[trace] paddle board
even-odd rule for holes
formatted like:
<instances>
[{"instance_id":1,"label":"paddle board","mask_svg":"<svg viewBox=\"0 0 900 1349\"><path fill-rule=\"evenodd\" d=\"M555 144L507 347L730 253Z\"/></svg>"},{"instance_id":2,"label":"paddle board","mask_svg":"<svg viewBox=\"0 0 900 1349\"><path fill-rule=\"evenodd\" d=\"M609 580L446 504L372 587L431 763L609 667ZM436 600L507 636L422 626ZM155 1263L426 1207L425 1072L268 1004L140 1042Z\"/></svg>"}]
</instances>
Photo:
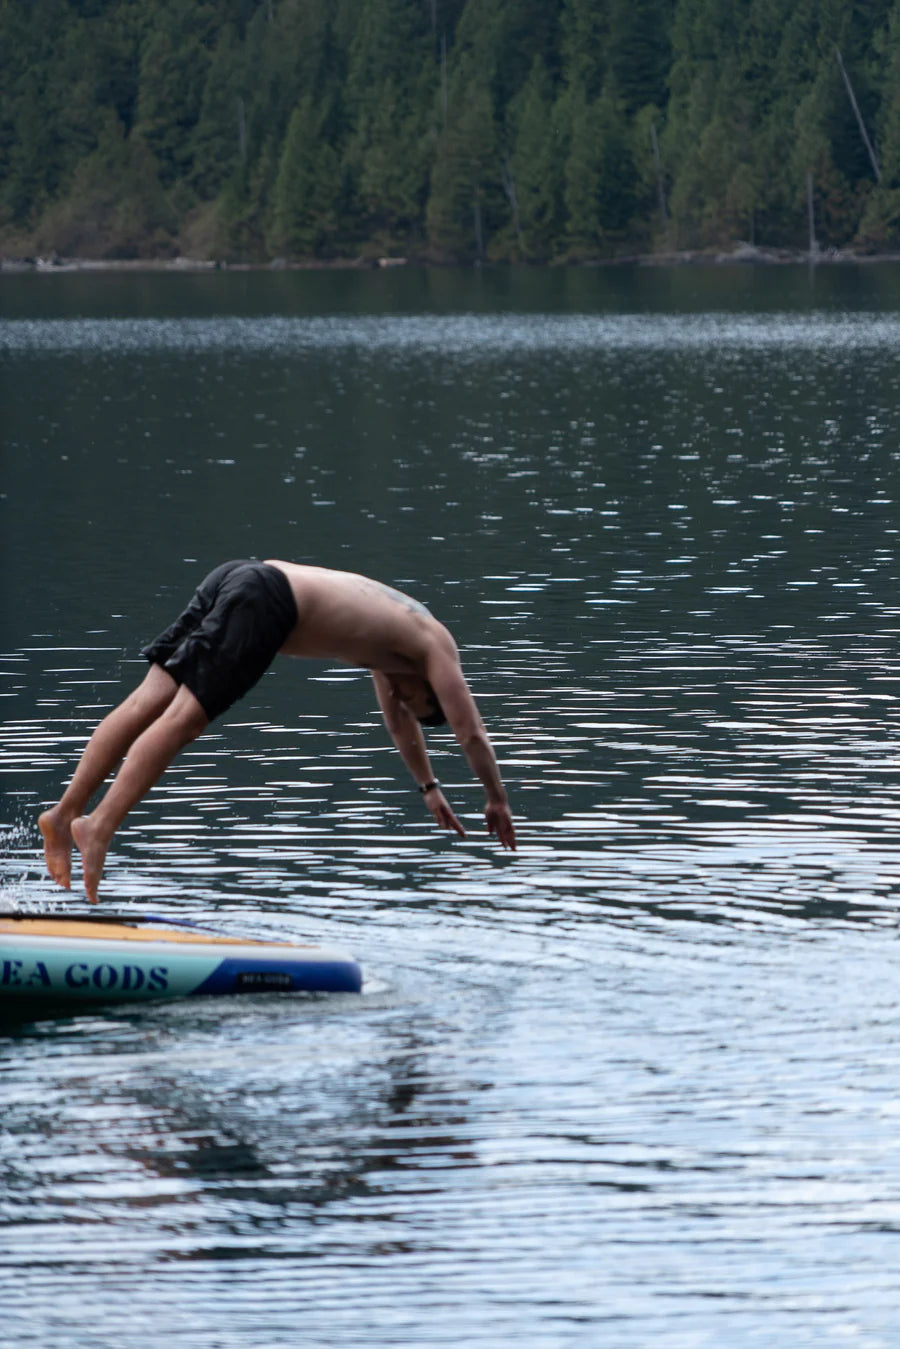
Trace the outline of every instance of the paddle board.
<instances>
[{"instance_id":1,"label":"paddle board","mask_svg":"<svg viewBox=\"0 0 900 1349\"><path fill-rule=\"evenodd\" d=\"M0 1006L7 1000L65 1002L132 1002L192 996L271 992L360 992L362 972L354 958L341 950L285 942L235 937L180 920L119 914L5 914L0 914Z\"/></svg>"}]
</instances>

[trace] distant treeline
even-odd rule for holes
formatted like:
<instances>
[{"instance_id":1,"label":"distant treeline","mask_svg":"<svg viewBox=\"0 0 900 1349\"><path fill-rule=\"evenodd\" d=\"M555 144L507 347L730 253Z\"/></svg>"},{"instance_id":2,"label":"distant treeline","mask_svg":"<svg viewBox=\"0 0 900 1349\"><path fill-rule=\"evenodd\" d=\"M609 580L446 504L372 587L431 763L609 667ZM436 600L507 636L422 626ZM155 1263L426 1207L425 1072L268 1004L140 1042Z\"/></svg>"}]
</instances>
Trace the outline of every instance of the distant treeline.
<instances>
[{"instance_id":1,"label":"distant treeline","mask_svg":"<svg viewBox=\"0 0 900 1349\"><path fill-rule=\"evenodd\" d=\"M402 256L440 260L582 260L642 252L722 248L741 240L770 248L900 248L900 0L0 0L0 249L112 258L190 255L247 261Z\"/></svg>"}]
</instances>

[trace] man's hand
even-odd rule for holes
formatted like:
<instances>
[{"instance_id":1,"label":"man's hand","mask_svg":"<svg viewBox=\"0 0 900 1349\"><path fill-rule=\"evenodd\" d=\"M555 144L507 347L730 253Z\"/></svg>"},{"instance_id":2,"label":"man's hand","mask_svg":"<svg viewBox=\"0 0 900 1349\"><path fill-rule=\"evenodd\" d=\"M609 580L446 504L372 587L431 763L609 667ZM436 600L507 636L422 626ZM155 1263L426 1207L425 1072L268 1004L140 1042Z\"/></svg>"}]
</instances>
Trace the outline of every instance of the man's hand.
<instances>
[{"instance_id":1,"label":"man's hand","mask_svg":"<svg viewBox=\"0 0 900 1349\"><path fill-rule=\"evenodd\" d=\"M504 804L488 804L485 808L485 817L489 834L495 834L505 849L515 850L516 846L515 832L508 806Z\"/></svg>"},{"instance_id":2,"label":"man's hand","mask_svg":"<svg viewBox=\"0 0 900 1349\"><path fill-rule=\"evenodd\" d=\"M465 829L447 801L440 788L436 787L426 793L424 799L427 806L439 827L455 831L462 837L466 836Z\"/></svg>"}]
</instances>

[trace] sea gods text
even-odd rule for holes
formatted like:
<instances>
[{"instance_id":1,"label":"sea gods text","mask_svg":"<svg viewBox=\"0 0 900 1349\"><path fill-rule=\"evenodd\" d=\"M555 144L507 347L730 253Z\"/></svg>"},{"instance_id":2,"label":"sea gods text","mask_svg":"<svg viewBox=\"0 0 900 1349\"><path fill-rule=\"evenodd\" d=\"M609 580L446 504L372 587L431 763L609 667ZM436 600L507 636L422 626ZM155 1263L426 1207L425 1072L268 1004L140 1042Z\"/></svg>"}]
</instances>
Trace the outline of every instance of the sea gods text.
<instances>
[{"instance_id":1,"label":"sea gods text","mask_svg":"<svg viewBox=\"0 0 900 1349\"><path fill-rule=\"evenodd\" d=\"M115 990L125 993L166 991L168 985L168 968L158 966L147 969L131 964L118 965L103 963L94 965L87 962L75 961L61 971L61 982L67 989L75 990L107 992ZM24 992L37 992L60 987L59 975L55 984L45 962L16 959L3 959L0 963L0 989L18 989Z\"/></svg>"}]
</instances>

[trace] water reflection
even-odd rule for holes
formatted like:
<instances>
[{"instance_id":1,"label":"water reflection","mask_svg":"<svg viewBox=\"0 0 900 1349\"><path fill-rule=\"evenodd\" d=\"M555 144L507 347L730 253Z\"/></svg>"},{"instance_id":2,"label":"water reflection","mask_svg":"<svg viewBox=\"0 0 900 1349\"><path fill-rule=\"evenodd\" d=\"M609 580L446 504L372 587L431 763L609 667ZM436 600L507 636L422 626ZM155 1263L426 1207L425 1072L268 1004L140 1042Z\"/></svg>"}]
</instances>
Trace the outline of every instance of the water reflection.
<instances>
[{"instance_id":1,"label":"water reflection","mask_svg":"<svg viewBox=\"0 0 900 1349\"><path fill-rule=\"evenodd\" d=\"M59 353L92 359L105 354L123 355L228 352L245 355L354 350L378 358L397 356L406 359L439 355L455 361L494 361L499 356L560 352L585 356L596 352L627 351L632 353L710 350L724 367L752 351L805 350L819 358L833 351L845 356L868 350L895 350L900 334L900 321L893 315L819 313L799 315L700 314L696 315L516 315L508 313L487 315L340 317L238 317L195 319L42 319L12 318L0 321L0 350L10 354Z\"/></svg>"}]
</instances>

